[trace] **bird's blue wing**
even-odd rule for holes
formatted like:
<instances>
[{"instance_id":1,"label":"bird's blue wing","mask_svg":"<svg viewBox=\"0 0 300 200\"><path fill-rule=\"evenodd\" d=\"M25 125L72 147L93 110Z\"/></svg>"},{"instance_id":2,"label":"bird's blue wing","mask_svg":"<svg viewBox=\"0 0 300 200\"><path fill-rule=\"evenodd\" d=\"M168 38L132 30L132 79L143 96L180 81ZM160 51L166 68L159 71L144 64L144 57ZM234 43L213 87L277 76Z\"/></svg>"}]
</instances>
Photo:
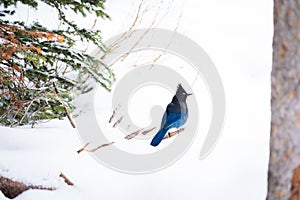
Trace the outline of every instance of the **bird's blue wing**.
<instances>
[{"instance_id":1,"label":"bird's blue wing","mask_svg":"<svg viewBox=\"0 0 300 200\"><path fill-rule=\"evenodd\" d=\"M164 114L161 122L161 127L159 128L163 128L169 115L176 109L176 105L173 103L169 103Z\"/></svg>"},{"instance_id":2,"label":"bird's blue wing","mask_svg":"<svg viewBox=\"0 0 300 200\"><path fill-rule=\"evenodd\" d=\"M167 117L167 113L165 112L162 119L161 123L161 127L159 128L163 128L163 127L165 124Z\"/></svg>"},{"instance_id":3,"label":"bird's blue wing","mask_svg":"<svg viewBox=\"0 0 300 200\"><path fill-rule=\"evenodd\" d=\"M168 115L165 122L164 127L166 129L174 128L178 128L180 124L180 122L182 118L182 114L178 113L172 113Z\"/></svg>"}]
</instances>

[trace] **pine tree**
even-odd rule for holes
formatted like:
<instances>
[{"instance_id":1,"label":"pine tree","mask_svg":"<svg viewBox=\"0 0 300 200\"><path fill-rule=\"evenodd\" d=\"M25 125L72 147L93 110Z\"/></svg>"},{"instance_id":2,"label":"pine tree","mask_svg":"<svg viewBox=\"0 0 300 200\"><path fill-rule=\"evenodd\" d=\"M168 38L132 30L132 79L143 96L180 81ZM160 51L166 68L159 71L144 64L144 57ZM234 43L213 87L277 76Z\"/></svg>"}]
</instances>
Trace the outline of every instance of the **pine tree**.
<instances>
[{"instance_id":1,"label":"pine tree","mask_svg":"<svg viewBox=\"0 0 300 200\"><path fill-rule=\"evenodd\" d=\"M102 42L100 34L100 30L95 30L82 28L74 22L67 18L66 12L71 10L77 15L85 17L89 14L108 20L109 16L104 11L104 4L105 0L97 0L93 1L87 0L76 1L70 0L42 0L39 2L32 0L5 0L0 2L1 9L0 12L0 125L13 126L28 124L33 124L40 120L46 119L61 118L66 116L66 112L71 112L72 108L70 102L74 97L74 90L84 92L89 88L81 87L83 81L90 77L94 78L101 86L109 90L114 79L114 73L99 60L76 48L76 39L85 42L90 42L94 44L104 52L109 51ZM42 2L55 9L58 14L58 18L62 24L61 28L56 30L48 29L45 25L35 22L30 25L26 25L23 21L16 21L8 20L9 16L15 14L17 5L21 3L34 8L38 10L40 2ZM70 78L69 72L75 73L77 77Z\"/></svg>"}]
</instances>

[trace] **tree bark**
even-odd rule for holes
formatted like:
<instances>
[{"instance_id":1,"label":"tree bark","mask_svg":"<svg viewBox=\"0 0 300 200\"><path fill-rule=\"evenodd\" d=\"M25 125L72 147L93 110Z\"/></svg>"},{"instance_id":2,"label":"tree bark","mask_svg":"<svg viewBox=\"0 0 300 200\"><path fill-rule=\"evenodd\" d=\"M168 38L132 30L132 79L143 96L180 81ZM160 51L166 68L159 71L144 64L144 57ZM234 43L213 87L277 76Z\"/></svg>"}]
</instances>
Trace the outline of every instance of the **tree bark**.
<instances>
[{"instance_id":1,"label":"tree bark","mask_svg":"<svg viewBox=\"0 0 300 200\"><path fill-rule=\"evenodd\" d=\"M272 109L270 148L270 154L268 178L268 191L267 200L275 200L300 199L297 187L300 182L300 171L298 167L300 164L300 80L300 28L299 24L300 16L300 0L274 0L274 27L273 50L273 62L271 78L272 95L271 100L271 111Z\"/></svg>"}]
</instances>

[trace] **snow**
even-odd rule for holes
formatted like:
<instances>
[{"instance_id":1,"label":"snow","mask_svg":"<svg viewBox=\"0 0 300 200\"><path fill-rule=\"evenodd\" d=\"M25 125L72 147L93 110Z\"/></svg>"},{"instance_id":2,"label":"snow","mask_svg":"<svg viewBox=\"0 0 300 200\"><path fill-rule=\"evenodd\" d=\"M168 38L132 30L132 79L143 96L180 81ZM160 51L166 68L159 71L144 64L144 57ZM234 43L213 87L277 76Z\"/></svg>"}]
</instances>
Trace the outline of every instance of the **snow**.
<instances>
[{"instance_id":1,"label":"snow","mask_svg":"<svg viewBox=\"0 0 300 200\"><path fill-rule=\"evenodd\" d=\"M0 175L27 183L58 188L54 191L44 191L32 190L25 192L15 199L21 200L48 199L97 199L101 198L110 199L122 199L126 197L134 199L237 199L246 193L245 199L263 199L264 195L263 188L258 188L257 184L263 187L266 183L266 171L267 155L262 155L259 148L264 143L253 140L245 147L241 144L242 140L233 137L223 136L212 155L202 161L198 161L199 146L193 146L185 156L169 168L153 174L141 175L128 175L113 171L101 165L85 152L78 155L76 151L82 147L75 130L71 128L67 121L52 120L52 122L38 126L34 129L26 128L11 129L7 128L0 128L1 136L0 146L1 170ZM74 187L68 186L58 177L61 171L76 185ZM254 149L252 145L257 145Z\"/></svg>"},{"instance_id":2,"label":"snow","mask_svg":"<svg viewBox=\"0 0 300 200\"><path fill-rule=\"evenodd\" d=\"M33 130L29 127L11 128L0 127L0 175L29 184L58 188L54 191L30 190L18 196L16 200L26 200L55 199L59 200L108 199L112 200L125 199L171 199L175 200L184 199L196 200L200 199L219 200L224 199L233 200L237 199L252 200L265 199L267 188L267 173L269 149L270 115L270 77L272 49L272 21L273 6L271 1L241 1L237 0L223 1L218 0L210 1L197 0L181 1L182 0L166 2L162 7L167 11L159 17L159 22L155 27L174 29L178 24L178 31L188 36L202 46L215 63L222 78L225 89L227 105L226 120L222 136L213 152L205 160L198 160L200 148L206 134L200 134L186 154L178 162L163 170L152 174L140 175L131 175L119 173L101 165L86 152L80 154L76 153L82 146L76 131L71 126L67 120L55 120L38 125ZM107 2L107 10L113 21L100 22L104 40L127 29L129 20L133 21L133 14L137 8L137 1L117 1ZM153 16L154 8L137 27L147 27ZM59 176L62 171L75 185L67 186ZM207 127L204 125L209 122L204 120L203 133ZM158 1L145 1L150 5ZM0 191L0 199L6 199ZM195 85L202 84L200 79ZM30 17L37 17L30 12ZM178 16L182 14L179 21Z\"/></svg>"}]
</instances>

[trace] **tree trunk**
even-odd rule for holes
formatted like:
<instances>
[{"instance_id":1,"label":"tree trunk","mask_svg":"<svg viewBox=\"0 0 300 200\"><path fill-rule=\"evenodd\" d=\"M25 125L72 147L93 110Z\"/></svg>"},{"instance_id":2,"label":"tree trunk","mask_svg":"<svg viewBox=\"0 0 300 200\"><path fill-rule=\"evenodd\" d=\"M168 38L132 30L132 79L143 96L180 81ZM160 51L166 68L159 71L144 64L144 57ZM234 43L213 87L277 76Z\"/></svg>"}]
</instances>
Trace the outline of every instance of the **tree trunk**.
<instances>
[{"instance_id":1,"label":"tree trunk","mask_svg":"<svg viewBox=\"0 0 300 200\"><path fill-rule=\"evenodd\" d=\"M272 89L271 107L272 113L270 148L270 155L268 179L268 200L277 200L275 199L286 200L288 199L293 200L300 199L300 167L298 168L300 164L300 75L300 27L299 23L300 17L300 0L274 0L274 27L273 50L273 62L271 79Z\"/></svg>"}]
</instances>

